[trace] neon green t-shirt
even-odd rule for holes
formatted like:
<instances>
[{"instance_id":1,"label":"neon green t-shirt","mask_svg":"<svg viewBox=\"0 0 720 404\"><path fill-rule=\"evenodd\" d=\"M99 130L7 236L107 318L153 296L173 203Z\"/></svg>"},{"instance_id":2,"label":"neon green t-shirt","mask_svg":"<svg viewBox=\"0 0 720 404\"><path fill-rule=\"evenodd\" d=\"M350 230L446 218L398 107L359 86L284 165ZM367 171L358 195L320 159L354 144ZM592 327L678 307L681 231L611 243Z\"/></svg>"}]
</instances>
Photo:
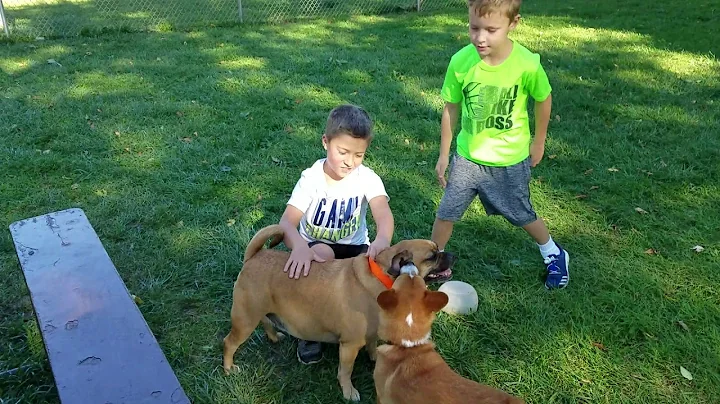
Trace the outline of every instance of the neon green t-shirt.
<instances>
[{"instance_id":1,"label":"neon green t-shirt","mask_svg":"<svg viewBox=\"0 0 720 404\"><path fill-rule=\"evenodd\" d=\"M512 51L506 60L498 66L491 66L482 61L474 45L470 44L453 55L449 64L441 93L444 100L451 103L462 103L462 112L461 129L457 139L457 153L470 161L489 166L507 166L517 164L528 157L531 138L527 107L529 94L537 101L542 102L551 94L551 88L548 78L540 63L540 57L514 41Z\"/></svg>"}]
</instances>

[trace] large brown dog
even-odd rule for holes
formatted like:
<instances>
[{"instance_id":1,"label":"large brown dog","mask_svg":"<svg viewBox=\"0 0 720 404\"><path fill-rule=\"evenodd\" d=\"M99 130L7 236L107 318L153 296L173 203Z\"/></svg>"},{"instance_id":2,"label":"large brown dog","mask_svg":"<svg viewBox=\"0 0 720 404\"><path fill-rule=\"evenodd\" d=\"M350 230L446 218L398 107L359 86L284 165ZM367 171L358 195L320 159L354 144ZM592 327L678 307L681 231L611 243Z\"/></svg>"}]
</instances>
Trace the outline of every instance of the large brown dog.
<instances>
[{"instance_id":1,"label":"large brown dog","mask_svg":"<svg viewBox=\"0 0 720 404\"><path fill-rule=\"evenodd\" d=\"M338 379L345 399L359 400L359 394L350 381L355 359L360 349L365 345L372 360L376 355L379 308L376 301L377 296L388 288L370 271L368 258L364 256L321 263L313 261L309 276L291 280L282 270L289 257L289 252L270 249L282 241L284 235L281 226L273 225L260 230L252 239L246 249L243 267L234 285L231 317L232 327L230 332L224 339L223 367L227 373L233 369L233 355L261 321L268 338L275 343L279 340L274 325L297 338L340 344ZM434 279L441 279L449 274L454 258L451 254L439 252L436 244L428 240L406 240L398 243L379 253L375 260L383 273L395 279L403 265L411 263L416 266L421 276L434 275ZM263 245L270 239L269 249L263 249Z\"/></svg>"},{"instance_id":2,"label":"large brown dog","mask_svg":"<svg viewBox=\"0 0 720 404\"><path fill-rule=\"evenodd\" d=\"M452 370L435 350L434 344L430 340L430 333L435 314L449 302L446 293L428 291L422 277L403 274L396 279L392 289L379 294L377 301L381 309L378 334L381 339L390 343L377 348L377 360L374 376L378 404L421 404L425 403L440 404L522 404L524 401L497 389L463 378Z\"/></svg>"}]
</instances>

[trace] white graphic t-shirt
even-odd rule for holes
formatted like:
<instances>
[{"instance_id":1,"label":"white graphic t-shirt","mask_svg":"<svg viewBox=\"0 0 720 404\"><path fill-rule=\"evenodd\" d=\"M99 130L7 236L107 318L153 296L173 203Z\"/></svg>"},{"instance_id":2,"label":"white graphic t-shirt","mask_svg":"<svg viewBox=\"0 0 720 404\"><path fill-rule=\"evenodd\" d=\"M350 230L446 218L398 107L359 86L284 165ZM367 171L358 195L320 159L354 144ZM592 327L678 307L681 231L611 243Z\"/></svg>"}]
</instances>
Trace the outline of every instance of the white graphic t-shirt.
<instances>
[{"instance_id":1,"label":"white graphic t-shirt","mask_svg":"<svg viewBox=\"0 0 720 404\"><path fill-rule=\"evenodd\" d=\"M366 222L366 214L369 201L378 196L383 196L389 199L381 179L374 171L363 165L358 166L349 175L333 185L328 185L323 169L324 159L320 159L303 172L293 191L288 204L295 207L304 213L299 226L299 233L307 242L318 241L329 243L356 245L369 244L368 232Z\"/></svg>"}]
</instances>

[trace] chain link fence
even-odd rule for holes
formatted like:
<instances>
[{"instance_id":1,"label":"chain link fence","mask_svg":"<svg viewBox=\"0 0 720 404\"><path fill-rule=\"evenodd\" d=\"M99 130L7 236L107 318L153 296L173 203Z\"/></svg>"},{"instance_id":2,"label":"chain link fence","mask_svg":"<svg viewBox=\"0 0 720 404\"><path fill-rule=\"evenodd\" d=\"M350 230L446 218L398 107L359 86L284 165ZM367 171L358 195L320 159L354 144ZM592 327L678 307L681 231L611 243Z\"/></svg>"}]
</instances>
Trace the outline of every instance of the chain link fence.
<instances>
[{"instance_id":1,"label":"chain link fence","mask_svg":"<svg viewBox=\"0 0 720 404\"><path fill-rule=\"evenodd\" d=\"M0 9L4 9L4 17L0 22L8 35L12 37L65 37L109 31L160 31L235 24L240 23L273 23L307 18L328 17L344 17L355 14L378 15L391 13L435 10L463 6L466 0L0 0Z\"/></svg>"}]
</instances>

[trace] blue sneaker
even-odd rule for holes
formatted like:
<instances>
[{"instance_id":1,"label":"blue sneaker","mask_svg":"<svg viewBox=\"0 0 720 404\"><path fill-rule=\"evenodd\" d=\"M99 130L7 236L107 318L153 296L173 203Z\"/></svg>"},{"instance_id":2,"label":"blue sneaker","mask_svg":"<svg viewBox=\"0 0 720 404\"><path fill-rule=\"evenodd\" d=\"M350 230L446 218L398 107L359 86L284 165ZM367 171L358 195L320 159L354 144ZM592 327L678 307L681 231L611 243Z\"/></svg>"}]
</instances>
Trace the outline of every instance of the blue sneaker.
<instances>
[{"instance_id":1,"label":"blue sneaker","mask_svg":"<svg viewBox=\"0 0 720 404\"><path fill-rule=\"evenodd\" d=\"M560 251L559 255L549 255L544 261L547 271L547 276L545 282L546 289L561 289L566 287L569 282L569 254L561 247L557 245Z\"/></svg>"}]
</instances>

